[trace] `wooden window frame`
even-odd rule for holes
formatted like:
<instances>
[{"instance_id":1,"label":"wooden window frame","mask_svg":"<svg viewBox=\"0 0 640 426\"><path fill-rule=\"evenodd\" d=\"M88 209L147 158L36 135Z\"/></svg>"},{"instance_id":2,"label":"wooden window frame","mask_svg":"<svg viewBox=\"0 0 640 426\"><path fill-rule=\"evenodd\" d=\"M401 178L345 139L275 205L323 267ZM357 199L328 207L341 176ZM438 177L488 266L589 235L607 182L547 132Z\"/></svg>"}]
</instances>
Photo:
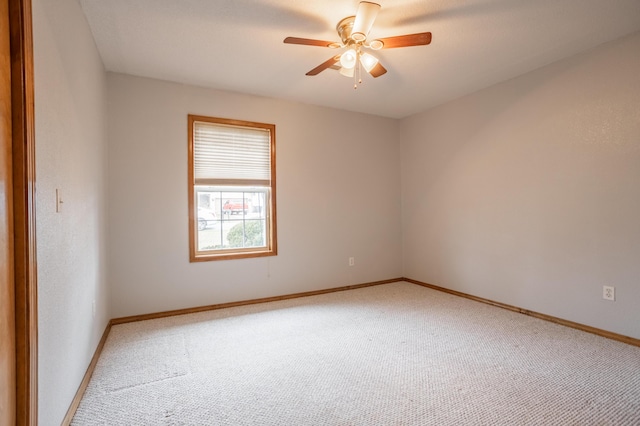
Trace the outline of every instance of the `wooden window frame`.
<instances>
[{"instance_id":1,"label":"wooden window frame","mask_svg":"<svg viewBox=\"0 0 640 426\"><path fill-rule=\"evenodd\" d=\"M240 120L188 114L188 180L189 246L190 262L225 260L272 256L277 255L277 235L276 194L276 133L274 124L263 123ZM267 229L267 242L266 247L199 251L197 247L197 209L195 195L197 185L195 175L195 154L194 125L197 122L211 123L236 127L255 128L268 130L270 134L270 181L267 192L268 206L266 213ZM218 180L216 185L235 186L249 186L265 182L257 182L249 180ZM238 192L243 192L240 188Z\"/></svg>"}]
</instances>

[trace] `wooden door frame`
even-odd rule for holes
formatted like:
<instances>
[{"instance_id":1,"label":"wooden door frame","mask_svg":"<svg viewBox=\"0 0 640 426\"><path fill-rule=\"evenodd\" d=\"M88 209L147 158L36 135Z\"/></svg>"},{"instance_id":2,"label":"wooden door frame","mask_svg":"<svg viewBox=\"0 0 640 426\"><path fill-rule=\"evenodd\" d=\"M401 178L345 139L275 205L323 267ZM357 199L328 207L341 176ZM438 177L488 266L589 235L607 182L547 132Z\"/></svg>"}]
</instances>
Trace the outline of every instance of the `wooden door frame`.
<instances>
[{"instance_id":1,"label":"wooden door frame","mask_svg":"<svg viewBox=\"0 0 640 426\"><path fill-rule=\"evenodd\" d=\"M32 19L31 0L9 0L9 17L11 56L12 163L13 191L15 309L16 367L16 425L37 425L37 280L35 210L35 136Z\"/></svg>"}]
</instances>

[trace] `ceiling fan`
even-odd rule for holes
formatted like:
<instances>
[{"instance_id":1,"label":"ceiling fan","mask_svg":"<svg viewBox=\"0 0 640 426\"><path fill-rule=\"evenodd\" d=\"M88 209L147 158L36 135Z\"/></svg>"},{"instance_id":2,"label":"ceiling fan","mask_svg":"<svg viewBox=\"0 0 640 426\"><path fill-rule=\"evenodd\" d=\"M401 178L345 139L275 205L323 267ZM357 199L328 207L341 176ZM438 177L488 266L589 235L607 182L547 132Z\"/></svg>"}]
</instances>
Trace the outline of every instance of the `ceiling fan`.
<instances>
[{"instance_id":1,"label":"ceiling fan","mask_svg":"<svg viewBox=\"0 0 640 426\"><path fill-rule=\"evenodd\" d=\"M325 47L336 49L347 49L343 52L333 56L305 74L312 77L329 68L339 69L341 74L350 77L355 77L360 83L360 66L375 78L384 74L388 71L380 64L377 58L366 51L367 48L374 51L382 49L426 45L430 44L432 36L430 32L411 34L371 40L367 38L373 24L381 7L379 4L361 0L355 16L350 16L339 21L336 28L342 42L336 42L294 37L288 37L284 39L284 43ZM358 88L356 83L353 88Z\"/></svg>"}]
</instances>

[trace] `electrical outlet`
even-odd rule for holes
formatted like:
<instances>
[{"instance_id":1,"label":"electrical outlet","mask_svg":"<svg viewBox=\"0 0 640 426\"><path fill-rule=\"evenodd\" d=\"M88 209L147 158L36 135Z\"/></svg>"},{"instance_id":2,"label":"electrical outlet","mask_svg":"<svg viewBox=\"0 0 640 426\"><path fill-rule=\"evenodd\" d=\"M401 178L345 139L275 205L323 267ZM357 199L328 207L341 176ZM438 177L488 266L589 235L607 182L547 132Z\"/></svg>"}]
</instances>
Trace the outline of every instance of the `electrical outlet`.
<instances>
[{"instance_id":1,"label":"electrical outlet","mask_svg":"<svg viewBox=\"0 0 640 426\"><path fill-rule=\"evenodd\" d=\"M353 257L349 257L348 262L350 267L354 266L355 264L355 258Z\"/></svg>"},{"instance_id":2,"label":"electrical outlet","mask_svg":"<svg viewBox=\"0 0 640 426\"><path fill-rule=\"evenodd\" d=\"M603 286L603 299L613 301L615 301L615 287L611 286Z\"/></svg>"}]
</instances>

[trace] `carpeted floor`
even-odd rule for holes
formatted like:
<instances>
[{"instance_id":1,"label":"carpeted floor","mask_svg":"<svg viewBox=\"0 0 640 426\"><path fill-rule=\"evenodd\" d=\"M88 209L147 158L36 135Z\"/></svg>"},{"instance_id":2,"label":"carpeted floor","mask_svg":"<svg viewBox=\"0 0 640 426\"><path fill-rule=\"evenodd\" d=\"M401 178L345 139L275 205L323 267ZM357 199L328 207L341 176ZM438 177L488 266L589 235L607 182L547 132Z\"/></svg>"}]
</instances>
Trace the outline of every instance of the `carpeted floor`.
<instances>
[{"instance_id":1,"label":"carpeted floor","mask_svg":"<svg viewBox=\"0 0 640 426\"><path fill-rule=\"evenodd\" d=\"M495 307L407 283L395 283L342 292L113 326L95 371L72 425L509 425L640 425L640 348L607 339Z\"/></svg>"}]
</instances>

